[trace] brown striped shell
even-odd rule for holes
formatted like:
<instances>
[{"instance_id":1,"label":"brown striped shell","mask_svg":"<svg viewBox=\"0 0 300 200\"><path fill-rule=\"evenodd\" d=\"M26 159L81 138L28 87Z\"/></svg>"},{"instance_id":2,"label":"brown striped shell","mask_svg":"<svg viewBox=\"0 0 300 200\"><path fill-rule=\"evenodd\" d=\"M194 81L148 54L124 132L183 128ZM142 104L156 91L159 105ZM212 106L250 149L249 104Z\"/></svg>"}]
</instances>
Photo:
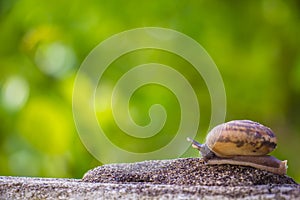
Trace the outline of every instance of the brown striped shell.
<instances>
[{"instance_id":1,"label":"brown striped shell","mask_svg":"<svg viewBox=\"0 0 300 200\"><path fill-rule=\"evenodd\" d=\"M271 129L256 122L248 120L235 120L217 126L211 130L208 134L206 138L206 143L207 147L219 157L227 157L241 155L254 156L265 155L269 153L275 149L277 144L277 140L275 135Z\"/></svg>"}]
</instances>

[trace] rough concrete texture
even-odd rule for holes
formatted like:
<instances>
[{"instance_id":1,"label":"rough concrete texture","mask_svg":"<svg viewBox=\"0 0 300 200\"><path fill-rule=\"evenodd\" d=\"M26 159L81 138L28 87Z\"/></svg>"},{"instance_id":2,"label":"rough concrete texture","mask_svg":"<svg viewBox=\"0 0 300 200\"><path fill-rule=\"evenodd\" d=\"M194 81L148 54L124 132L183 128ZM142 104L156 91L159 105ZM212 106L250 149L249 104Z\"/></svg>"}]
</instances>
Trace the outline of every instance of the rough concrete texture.
<instances>
[{"instance_id":1,"label":"rough concrete texture","mask_svg":"<svg viewBox=\"0 0 300 200\"><path fill-rule=\"evenodd\" d=\"M286 176L280 176L248 167L224 165L225 166L205 166L202 160L195 158L189 158L187 159L182 159L158 161L150 161L128 164L119 164L105 165L94 169L85 174L83 180L73 179L26 178L18 177L0 177L0 199L121 199L210 199L300 199L300 185L296 184L292 179Z\"/></svg>"},{"instance_id":2,"label":"rough concrete texture","mask_svg":"<svg viewBox=\"0 0 300 200\"><path fill-rule=\"evenodd\" d=\"M71 179L54 179L11 177L0 177L0 199L83 199L300 199L300 186L295 184L283 185L270 185L248 186L209 186L169 185L142 183L121 184L105 183L93 183L83 182L79 180Z\"/></svg>"},{"instance_id":3,"label":"rough concrete texture","mask_svg":"<svg viewBox=\"0 0 300 200\"><path fill-rule=\"evenodd\" d=\"M203 159L197 158L182 158L182 159L150 161L128 164L113 164L101 166L87 172L83 177L83 181L90 182L117 183L136 183L143 182L157 184L188 185L224 186L247 186L273 184L297 184L294 180L287 176L277 175L269 172L256 169L251 167L228 165L205 165Z\"/></svg>"}]
</instances>

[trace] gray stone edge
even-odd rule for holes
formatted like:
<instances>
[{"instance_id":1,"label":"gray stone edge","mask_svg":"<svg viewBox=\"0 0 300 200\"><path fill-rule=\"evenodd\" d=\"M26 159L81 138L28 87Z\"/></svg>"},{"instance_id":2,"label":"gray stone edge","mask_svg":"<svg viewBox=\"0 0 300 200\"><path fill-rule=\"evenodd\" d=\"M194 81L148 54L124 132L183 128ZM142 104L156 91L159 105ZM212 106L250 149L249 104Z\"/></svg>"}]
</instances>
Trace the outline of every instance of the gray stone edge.
<instances>
[{"instance_id":1,"label":"gray stone edge","mask_svg":"<svg viewBox=\"0 0 300 200\"><path fill-rule=\"evenodd\" d=\"M273 199L300 199L300 185L269 185L247 186L195 186L185 185L181 186L177 185L160 185L148 183L113 184L111 183L91 183L83 182L79 179L47 178L13 177L0 176L0 199L121 199L190 199Z\"/></svg>"}]
</instances>

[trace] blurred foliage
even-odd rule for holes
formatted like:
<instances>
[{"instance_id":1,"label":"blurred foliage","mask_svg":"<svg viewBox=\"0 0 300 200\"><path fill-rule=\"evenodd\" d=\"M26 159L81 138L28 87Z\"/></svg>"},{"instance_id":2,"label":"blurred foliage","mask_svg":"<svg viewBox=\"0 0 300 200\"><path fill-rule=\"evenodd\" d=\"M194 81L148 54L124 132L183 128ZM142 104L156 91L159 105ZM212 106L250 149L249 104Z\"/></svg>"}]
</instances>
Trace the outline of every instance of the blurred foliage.
<instances>
[{"instance_id":1,"label":"blurred foliage","mask_svg":"<svg viewBox=\"0 0 300 200\"><path fill-rule=\"evenodd\" d=\"M223 77L227 96L227 114L226 121L234 119L251 119L262 123L272 128L278 137L279 145L273 154L281 159L287 159L289 163L288 174L300 182L300 160L297 155L300 149L300 82L300 2L295 0L231 1L212 0L190 1L156 1L105 1L87 0L83 2L76 0L72 1L0 0L0 7L0 155L0 175L63 177L81 177L86 170L101 164L88 153L77 135L72 115L72 90L76 73L81 63L92 49L102 41L115 34L132 28L150 26L170 28L184 33L199 42L211 56L217 65ZM136 52L120 58L107 70L103 85L106 81L108 89L125 72L137 64L155 61L174 67L188 78L198 95L201 114L199 133L196 139L203 140L208 127L210 116L210 97L202 77L181 60L164 52L150 51ZM156 85L142 87L134 95L130 103L133 118L140 126L149 123L148 110L153 103L160 103L165 106L170 118L166 123L165 133L173 133L178 127L179 115L178 104L173 94L161 87ZM117 133L110 137L116 144L133 151L147 151L154 147L148 143L143 147L134 145L137 141L132 142L131 138L127 138L117 129L112 121L106 119L106 130ZM156 146L162 146L169 141L172 135L160 134L155 140ZM190 149L184 156L196 156L197 152ZM99 119L107 111L99 110Z\"/></svg>"}]
</instances>

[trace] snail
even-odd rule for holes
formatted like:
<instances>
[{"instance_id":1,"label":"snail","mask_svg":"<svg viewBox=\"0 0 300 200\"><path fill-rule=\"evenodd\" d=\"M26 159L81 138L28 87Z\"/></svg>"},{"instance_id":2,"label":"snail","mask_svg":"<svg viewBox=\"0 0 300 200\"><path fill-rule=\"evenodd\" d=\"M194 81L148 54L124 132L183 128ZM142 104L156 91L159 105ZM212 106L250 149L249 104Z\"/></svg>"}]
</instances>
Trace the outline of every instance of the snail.
<instances>
[{"instance_id":1,"label":"snail","mask_svg":"<svg viewBox=\"0 0 300 200\"><path fill-rule=\"evenodd\" d=\"M287 174L287 161L281 161L274 157L267 154L274 150L277 145L277 138L271 129L259 123L248 120L234 120L217 126L210 131L206 137L205 144L201 144L194 140L187 138L188 141L192 142L192 147L198 149L207 165L216 165L225 164L249 166L281 175Z\"/></svg>"}]
</instances>

